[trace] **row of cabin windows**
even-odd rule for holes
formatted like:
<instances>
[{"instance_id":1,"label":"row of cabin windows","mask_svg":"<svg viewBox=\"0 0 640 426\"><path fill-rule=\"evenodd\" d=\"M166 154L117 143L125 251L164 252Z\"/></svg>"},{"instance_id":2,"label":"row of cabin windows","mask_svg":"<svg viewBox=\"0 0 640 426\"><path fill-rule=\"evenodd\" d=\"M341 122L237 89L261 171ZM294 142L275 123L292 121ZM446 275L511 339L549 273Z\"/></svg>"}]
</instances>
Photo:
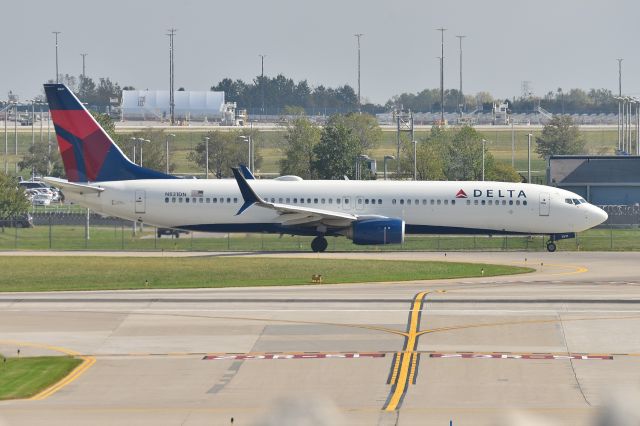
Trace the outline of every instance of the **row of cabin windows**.
<instances>
[{"instance_id":1,"label":"row of cabin windows","mask_svg":"<svg viewBox=\"0 0 640 426\"><path fill-rule=\"evenodd\" d=\"M237 197L226 197L228 198L220 197L209 197L205 198L201 197L165 197L165 203L191 203L195 204L199 202L200 203L226 203L237 203L238 201Z\"/></svg>"},{"instance_id":2,"label":"row of cabin windows","mask_svg":"<svg viewBox=\"0 0 640 426\"><path fill-rule=\"evenodd\" d=\"M238 202L237 197L178 197L165 197L165 203L208 203L225 203L229 204ZM311 204L313 200L314 204L329 202L327 204L333 204L333 198L312 198L278 198L278 203L285 203L290 204L292 199L294 204L306 204ZM476 200L473 200L474 205L527 205L527 200ZM446 200L422 199L422 205L450 205L455 205L457 200ZM392 204L409 205L420 205L420 199L403 199L397 200L392 198ZM374 204L382 205L382 199L368 199L357 198L357 203L360 205L364 203L365 205ZM348 205L350 202L350 198L346 197L344 199L336 198L335 203L339 205L341 204ZM266 201L276 202L276 199L267 197ZM472 200L467 199L465 205L472 205Z\"/></svg>"}]
</instances>

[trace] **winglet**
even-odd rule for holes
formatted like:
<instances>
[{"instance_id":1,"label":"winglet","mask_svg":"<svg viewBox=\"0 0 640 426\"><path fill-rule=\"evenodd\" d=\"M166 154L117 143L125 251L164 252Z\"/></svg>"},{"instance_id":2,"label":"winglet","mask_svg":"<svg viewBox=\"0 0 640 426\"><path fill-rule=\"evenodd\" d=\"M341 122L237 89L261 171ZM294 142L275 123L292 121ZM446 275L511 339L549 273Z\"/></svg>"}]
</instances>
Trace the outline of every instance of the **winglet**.
<instances>
[{"instance_id":1,"label":"winglet","mask_svg":"<svg viewBox=\"0 0 640 426\"><path fill-rule=\"evenodd\" d=\"M255 178L253 174L249 169L248 167L243 164L240 164L239 167L245 179L250 180L254 180Z\"/></svg>"},{"instance_id":2,"label":"winglet","mask_svg":"<svg viewBox=\"0 0 640 426\"><path fill-rule=\"evenodd\" d=\"M259 203L265 203L253 190L249 185L247 181L238 168L232 168L233 173L238 185L244 200L244 203L235 215L240 215L248 208L254 204Z\"/></svg>"}]
</instances>

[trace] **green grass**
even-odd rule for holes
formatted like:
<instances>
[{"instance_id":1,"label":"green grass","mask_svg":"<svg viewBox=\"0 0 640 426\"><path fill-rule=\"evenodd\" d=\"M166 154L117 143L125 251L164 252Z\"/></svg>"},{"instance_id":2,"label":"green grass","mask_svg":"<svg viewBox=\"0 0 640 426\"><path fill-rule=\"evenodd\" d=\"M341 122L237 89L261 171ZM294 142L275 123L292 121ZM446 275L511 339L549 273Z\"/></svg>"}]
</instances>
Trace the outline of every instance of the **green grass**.
<instances>
[{"instance_id":1,"label":"green grass","mask_svg":"<svg viewBox=\"0 0 640 426\"><path fill-rule=\"evenodd\" d=\"M7 358L6 363L0 364L0 400L28 398L35 395L63 378L71 372L82 360L64 356L47 356L45 357Z\"/></svg>"},{"instance_id":2,"label":"green grass","mask_svg":"<svg viewBox=\"0 0 640 426\"><path fill-rule=\"evenodd\" d=\"M145 281L149 282L148 288L207 288L249 286L296 285L309 284L313 274L322 274L324 283L375 282L438 279L480 276L484 269L484 276L515 274L531 272L531 268L497 265L442 262L350 260L324 259L248 258L234 257L172 258L130 258L70 257L0 257L0 270L4 271L0 279L0 292L13 291L111 290L116 289L146 289Z\"/></svg>"}]
</instances>

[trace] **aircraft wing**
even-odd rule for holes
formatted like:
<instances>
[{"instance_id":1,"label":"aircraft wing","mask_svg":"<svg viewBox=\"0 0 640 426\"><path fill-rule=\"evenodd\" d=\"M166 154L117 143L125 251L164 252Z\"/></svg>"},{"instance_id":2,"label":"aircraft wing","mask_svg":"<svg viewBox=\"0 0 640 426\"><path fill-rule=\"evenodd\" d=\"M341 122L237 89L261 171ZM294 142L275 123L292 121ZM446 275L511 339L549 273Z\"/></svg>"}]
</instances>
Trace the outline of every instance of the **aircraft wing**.
<instances>
[{"instance_id":1,"label":"aircraft wing","mask_svg":"<svg viewBox=\"0 0 640 426\"><path fill-rule=\"evenodd\" d=\"M307 207L295 206L287 204L275 203L271 203L264 200L256 194L247 182L245 178L237 168L233 168L233 172L243 197L244 203L241 207L236 215L242 214L248 208L254 205L264 208L275 210L280 214L281 223L286 226L308 226L320 224L330 227L344 227L359 219L357 215Z\"/></svg>"},{"instance_id":2,"label":"aircraft wing","mask_svg":"<svg viewBox=\"0 0 640 426\"><path fill-rule=\"evenodd\" d=\"M103 188L87 184L82 184L78 183L70 182L66 180L53 177L45 177L41 179L50 185L60 189L64 191L73 193L82 194L99 193L105 190Z\"/></svg>"}]
</instances>

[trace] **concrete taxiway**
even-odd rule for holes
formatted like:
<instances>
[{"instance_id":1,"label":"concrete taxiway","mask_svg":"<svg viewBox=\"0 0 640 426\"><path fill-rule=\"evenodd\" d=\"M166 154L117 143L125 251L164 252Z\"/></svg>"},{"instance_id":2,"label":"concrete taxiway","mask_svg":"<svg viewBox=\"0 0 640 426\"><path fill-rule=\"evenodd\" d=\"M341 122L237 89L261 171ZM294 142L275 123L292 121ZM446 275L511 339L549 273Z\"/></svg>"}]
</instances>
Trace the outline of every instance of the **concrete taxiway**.
<instances>
[{"instance_id":1,"label":"concrete taxiway","mask_svg":"<svg viewBox=\"0 0 640 426\"><path fill-rule=\"evenodd\" d=\"M261 425L300 424L299 418L313 419L310 424L400 424L498 425L512 412L543 419L541 424L587 425L612 394L640 386L640 253L447 253L446 260L525 264L538 268L535 273L520 276L418 282L289 287L112 292L0 293L0 352L11 355L20 347L21 355L67 353L82 357L85 361L75 375L32 400L0 402L0 424L31 425L139 424L144 425L225 425ZM445 259L443 253L324 253L322 257ZM288 256L319 256L315 254L284 254Z\"/></svg>"}]
</instances>

